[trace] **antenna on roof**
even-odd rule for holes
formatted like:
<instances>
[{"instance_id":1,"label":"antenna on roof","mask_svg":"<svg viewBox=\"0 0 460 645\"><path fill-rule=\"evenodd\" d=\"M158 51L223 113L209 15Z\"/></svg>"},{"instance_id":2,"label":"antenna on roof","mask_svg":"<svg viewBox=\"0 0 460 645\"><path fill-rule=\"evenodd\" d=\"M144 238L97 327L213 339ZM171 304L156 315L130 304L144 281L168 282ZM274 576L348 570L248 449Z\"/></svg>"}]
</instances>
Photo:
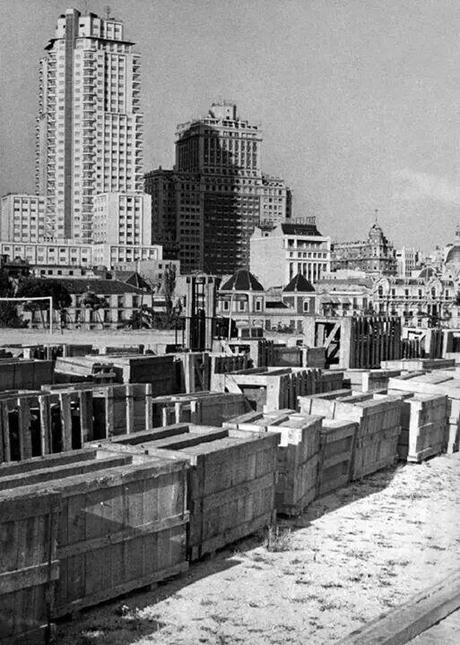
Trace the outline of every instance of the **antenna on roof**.
<instances>
[{"instance_id":1,"label":"antenna on roof","mask_svg":"<svg viewBox=\"0 0 460 645\"><path fill-rule=\"evenodd\" d=\"M87 16L89 12L88 5L88 0L84 0L84 15Z\"/></svg>"},{"instance_id":2,"label":"antenna on roof","mask_svg":"<svg viewBox=\"0 0 460 645\"><path fill-rule=\"evenodd\" d=\"M107 4L104 8L105 14L106 14L106 18L107 20L110 19L111 9L112 8L108 5Z\"/></svg>"},{"instance_id":3,"label":"antenna on roof","mask_svg":"<svg viewBox=\"0 0 460 645\"><path fill-rule=\"evenodd\" d=\"M375 219L375 224L379 223L378 222L378 209L375 209L374 213Z\"/></svg>"}]
</instances>

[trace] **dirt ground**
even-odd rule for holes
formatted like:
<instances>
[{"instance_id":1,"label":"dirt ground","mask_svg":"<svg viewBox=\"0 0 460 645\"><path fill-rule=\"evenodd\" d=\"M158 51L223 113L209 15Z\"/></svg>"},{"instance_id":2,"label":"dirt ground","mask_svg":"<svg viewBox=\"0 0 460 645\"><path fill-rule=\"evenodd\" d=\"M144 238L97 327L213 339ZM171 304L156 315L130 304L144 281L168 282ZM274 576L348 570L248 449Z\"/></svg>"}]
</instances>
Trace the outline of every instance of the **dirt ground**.
<instances>
[{"instance_id":1,"label":"dirt ground","mask_svg":"<svg viewBox=\"0 0 460 645\"><path fill-rule=\"evenodd\" d=\"M263 534L240 542L209 560L193 565L186 574L151 591L134 594L83 612L79 618L58 624L57 643L64 645L193 645L201 643L211 645L237 644L254 645L301 643L312 645L332 643L446 576L460 566L460 455L437 457L421 465L407 465L377 473L360 482L318 500L298 519L281 522L283 541L278 552L268 551Z\"/></svg>"}]
</instances>

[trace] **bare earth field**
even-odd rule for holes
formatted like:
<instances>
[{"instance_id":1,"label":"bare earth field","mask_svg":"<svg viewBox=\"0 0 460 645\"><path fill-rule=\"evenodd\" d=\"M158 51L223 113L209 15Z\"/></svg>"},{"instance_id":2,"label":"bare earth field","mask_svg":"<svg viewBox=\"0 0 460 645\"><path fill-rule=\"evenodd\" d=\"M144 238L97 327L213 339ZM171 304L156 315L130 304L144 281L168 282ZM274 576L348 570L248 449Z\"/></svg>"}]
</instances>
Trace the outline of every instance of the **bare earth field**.
<instances>
[{"instance_id":1,"label":"bare earth field","mask_svg":"<svg viewBox=\"0 0 460 645\"><path fill-rule=\"evenodd\" d=\"M355 629L402 603L460 566L460 455L451 456L442 455L421 465L408 465L377 473L356 484L316 501L302 517L280 523L284 532L278 553L266 550L265 535L251 538L217 554L215 558L193 565L187 574L149 591L131 595L84 612L72 621L63 622L58 626L57 643L64 645L193 645L201 643L211 645L235 644L256 645L295 643L312 645L333 643Z\"/></svg>"}]
</instances>

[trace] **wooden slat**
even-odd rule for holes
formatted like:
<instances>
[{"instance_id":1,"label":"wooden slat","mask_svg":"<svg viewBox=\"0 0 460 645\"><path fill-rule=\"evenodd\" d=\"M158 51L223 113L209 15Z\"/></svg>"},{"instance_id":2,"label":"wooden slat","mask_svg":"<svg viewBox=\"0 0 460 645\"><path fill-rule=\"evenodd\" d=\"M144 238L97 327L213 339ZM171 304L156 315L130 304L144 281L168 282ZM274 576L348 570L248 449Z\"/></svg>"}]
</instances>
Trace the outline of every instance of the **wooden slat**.
<instances>
[{"instance_id":1,"label":"wooden slat","mask_svg":"<svg viewBox=\"0 0 460 645\"><path fill-rule=\"evenodd\" d=\"M71 412L70 397L69 393L60 393L59 396L60 413L62 428L62 448L65 452L72 449L72 425Z\"/></svg>"},{"instance_id":2,"label":"wooden slat","mask_svg":"<svg viewBox=\"0 0 460 645\"><path fill-rule=\"evenodd\" d=\"M86 441L93 440L93 412L92 408L93 402L93 395L92 391L81 391L79 395L80 423L81 443L82 447Z\"/></svg>"},{"instance_id":3,"label":"wooden slat","mask_svg":"<svg viewBox=\"0 0 460 645\"><path fill-rule=\"evenodd\" d=\"M41 455L48 455L51 451L51 425L49 401L48 396L38 396L39 405L40 425L40 449Z\"/></svg>"},{"instance_id":4,"label":"wooden slat","mask_svg":"<svg viewBox=\"0 0 460 645\"><path fill-rule=\"evenodd\" d=\"M126 385L126 434L130 434L134 432L134 385Z\"/></svg>"},{"instance_id":5,"label":"wooden slat","mask_svg":"<svg viewBox=\"0 0 460 645\"><path fill-rule=\"evenodd\" d=\"M40 482L48 482L57 479L118 466L131 463L132 459L128 456L115 456L102 459L97 459L67 464L41 470L13 475L8 477L0 478L0 490L4 490L24 486L31 486Z\"/></svg>"},{"instance_id":6,"label":"wooden slat","mask_svg":"<svg viewBox=\"0 0 460 645\"><path fill-rule=\"evenodd\" d=\"M97 538L89 539L76 543L71 544L61 548L59 546L57 551L59 558L68 558L77 555L97 550L111 545L124 543L139 537L157 533L165 530L183 525L187 523L189 518L187 512L179 515L164 518L138 526L129 526L120 531L111 533Z\"/></svg>"},{"instance_id":7,"label":"wooden slat","mask_svg":"<svg viewBox=\"0 0 460 645\"><path fill-rule=\"evenodd\" d=\"M57 580L59 576L59 560L53 560L50 567L47 562L35 565L18 570L11 571L0 573L0 595L16 592L27 588L45 584L50 581Z\"/></svg>"}]
</instances>

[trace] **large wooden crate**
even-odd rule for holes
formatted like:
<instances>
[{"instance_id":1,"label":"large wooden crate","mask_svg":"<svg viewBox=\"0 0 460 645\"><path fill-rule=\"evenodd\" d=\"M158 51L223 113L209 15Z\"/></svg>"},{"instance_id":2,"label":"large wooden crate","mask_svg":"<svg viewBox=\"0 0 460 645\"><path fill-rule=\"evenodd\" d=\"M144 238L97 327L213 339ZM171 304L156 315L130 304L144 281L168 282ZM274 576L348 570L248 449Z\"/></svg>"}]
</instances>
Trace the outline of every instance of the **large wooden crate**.
<instances>
[{"instance_id":1,"label":"large wooden crate","mask_svg":"<svg viewBox=\"0 0 460 645\"><path fill-rule=\"evenodd\" d=\"M448 408L447 396L427 395L418 394L408 400L405 404L409 406L408 445L407 462L418 462L446 451Z\"/></svg>"},{"instance_id":2,"label":"large wooden crate","mask_svg":"<svg viewBox=\"0 0 460 645\"><path fill-rule=\"evenodd\" d=\"M28 494L32 501L39 490L46 487L56 492L61 500L58 527L56 556L59 563L59 576L57 580L53 616L58 617L175 575L186 568L186 528L189 516L186 509L188 460L179 458L174 461L157 455L148 457L143 454L124 454L102 449L91 449L78 452L65 455L54 455L4 467L0 471L0 479L16 486L31 481L31 485L14 488ZM4 494L11 493L13 489L9 489Z\"/></svg>"},{"instance_id":3,"label":"large wooden crate","mask_svg":"<svg viewBox=\"0 0 460 645\"><path fill-rule=\"evenodd\" d=\"M180 394L167 397L156 397L153 401L153 428L183 422L189 422L197 424L220 426L224 422L251 409L248 400L241 394L214 392L197 392L190 394Z\"/></svg>"},{"instance_id":4,"label":"large wooden crate","mask_svg":"<svg viewBox=\"0 0 460 645\"><path fill-rule=\"evenodd\" d=\"M0 462L20 461L31 457L80 448L86 440L92 436L92 394L82 391L60 391L55 393L33 393L0 396Z\"/></svg>"},{"instance_id":5,"label":"large wooden crate","mask_svg":"<svg viewBox=\"0 0 460 645\"><path fill-rule=\"evenodd\" d=\"M370 399L362 401L363 395L349 397L344 399L340 397L332 400L315 396L299 398L300 411L309 414L323 415L327 418L355 421L359 426L354 445L353 461L351 477L354 480L375 472L379 469L393 465L396 461L398 456L398 444L401 431L401 400L390 396L383 397L379 400ZM364 394L365 398L373 395Z\"/></svg>"},{"instance_id":6,"label":"large wooden crate","mask_svg":"<svg viewBox=\"0 0 460 645\"><path fill-rule=\"evenodd\" d=\"M56 553L58 516L60 501L58 494L45 490L37 490L31 496L26 489L0 491L0 644L5 645L21 645L43 643L47 642L50 635L54 596L54 586L58 576L58 563Z\"/></svg>"},{"instance_id":7,"label":"large wooden crate","mask_svg":"<svg viewBox=\"0 0 460 645\"><path fill-rule=\"evenodd\" d=\"M451 379L436 383L420 380L421 374L410 375L390 379L389 384L389 392L398 394L402 392L423 394L440 395L438 396L447 395L448 399L448 414L447 441L447 453L458 452L460 444L460 379Z\"/></svg>"},{"instance_id":8,"label":"large wooden crate","mask_svg":"<svg viewBox=\"0 0 460 645\"><path fill-rule=\"evenodd\" d=\"M381 469L395 464L398 457L398 445L401 429L401 401L388 396L385 400L375 400L359 401L354 404L337 401L334 418L352 420L358 422L359 426L355 441L352 472L352 480L356 480Z\"/></svg>"},{"instance_id":9,"label":"large wooden crate","mask_svg":"<svg viewBox=\"0 0 460 645\"><path fill-rule=\"evenodd\" d=\"M277 512L281 514L292 516L300 514L316 498L318 473L321 421L322 417L317 417L297 414L290 410L284 411L275 411L271 414L254 413L241 416L229 422L227 428L231 425L242 430L278 432L281 436L280 443L278 447L277 476L275 503Z\"/></svg>"},{"instance_id":10,"label":"large wooden crate","mask_svg":"<svg viewBox=\"0 0 460 645\"><path fill-rule=\"evenodd\" d=\"M320 452L317 487L317 495L320 496L329 493L338 488L345 486L351 481L354 445L356 435L358 428L358 424L350 421L333 419L323 419L320 435Z\"/></svg>"},{"instance_id":11,"label":"large wooden crate","mask_svg":"<svg viewBox=\"0 0 460 645\"><path fill-rule=\"evenodd\" d=\"M253 408L259 411L268 411L288 408L297 409L297 396L311 394L321 390L322 386L327 387L329 380L321 381L321 371L316 369L292 368L260 368L225 374L225 387L229 392L242 393L247 397Z\"/></svg>"},{"instance_id":12,"label":"large wooden crate","mask_svg":"<svg viewBox=\"0 0 460 645\"><path fill-rule=\"evenodd\" d=\"M44 384L53 382L54 375L53 370L53 362L49 360L35 360L9 359L2 362L0 370L0 391L15 389L38 389Z\"/></svg>"},{"instance_id":13,"label":"large wooden crate","mask_svg":"<svg viewBox=\"0 0 460 645\"><path fill-rule=\"evenodd\" d=\"M225 546L270 524L272 520L275 506L275 488L277 453L279 434L248 432L232 429L180 424L152 431L150 441L146 435L140 447L147 454L164 454L174 459L179 456L187 458L190 462L188 507L190 511L189 556L194 560ZM114 438L114 443L126 443L130 438ZM136 435L132 435L132 439L136 440Z\"/></svg>"}]
</instances>

